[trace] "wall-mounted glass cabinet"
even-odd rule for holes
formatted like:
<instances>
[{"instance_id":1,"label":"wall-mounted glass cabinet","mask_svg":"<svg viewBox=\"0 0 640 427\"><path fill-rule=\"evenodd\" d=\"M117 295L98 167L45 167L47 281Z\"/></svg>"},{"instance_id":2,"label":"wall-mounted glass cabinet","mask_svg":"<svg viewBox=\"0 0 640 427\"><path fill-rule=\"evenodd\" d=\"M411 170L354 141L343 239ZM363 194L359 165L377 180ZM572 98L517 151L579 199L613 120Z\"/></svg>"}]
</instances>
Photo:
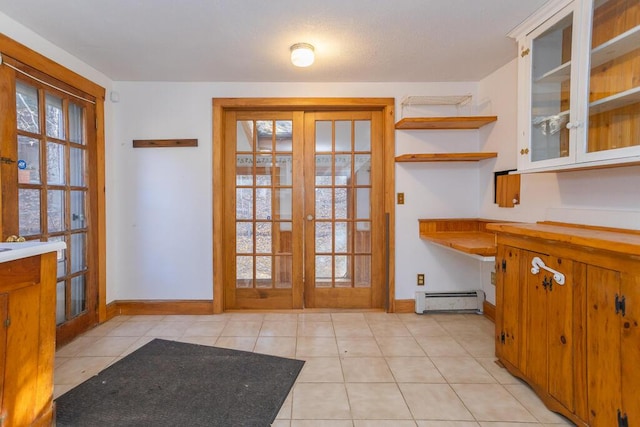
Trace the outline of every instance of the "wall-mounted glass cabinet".
<instances>
[{"instance_id":1,"label":"wall-mounted glass cabinet","mask_svg":"<svg viewBox=\"0 0 640 427\"><path fill-rule=\"evenodd\" d=\"M524 23L512 33L519 41L519 79L520 109L518 128L518 170L546 170L619 164L640 161L640 2L636 0L576 0L572 1L557 1L547 5L544 13L534 15L531 22Z\"/></svg>"}]
</instances>

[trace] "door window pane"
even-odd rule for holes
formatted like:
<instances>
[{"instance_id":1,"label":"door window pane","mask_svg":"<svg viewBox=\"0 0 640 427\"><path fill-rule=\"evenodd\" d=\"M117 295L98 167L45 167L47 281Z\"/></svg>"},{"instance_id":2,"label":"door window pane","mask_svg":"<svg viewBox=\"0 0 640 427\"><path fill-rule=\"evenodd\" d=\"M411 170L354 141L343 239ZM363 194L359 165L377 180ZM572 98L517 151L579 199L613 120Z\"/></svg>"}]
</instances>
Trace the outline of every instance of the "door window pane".
<instances>
[{"instance_id":1,"label":"door window pane","mask_svg":"<svg viewBox=\"0 0 640 427\"><path fill-rule=\"evenodd\" d=\"M47 142L47 156L46 160L47 164L47 183L50 185L63 185L66 183L65 178L65 145L53 142Z\"/></svg>"},{"instance_id":2,"label":"door window pane","mask_svg":"<svg viewBox=\"0 0 640 427\"><path fill-rule=\"evenodd\" d=\"M264 219L271 220L273 215L272 210L272 190L269 188L256 188L256 210L255 219Z\"/></svg>"},{"instance_id":3,"label":"door window pane","mask_svg":"<svg viewBox=\"0 0 640 427\"><path fill-rule=\"evenodd\" d=\"M253 190L250 188L236 188L236 219L253 219Z\"/></svg>"},{"instance_id":4,"label":"door window pane","mask_svg":"<svg viewBox=\"0 0 640 427\"><path fill-rule=\"evenodd\" d=\"M18 182L22 184L36 184L40 183L40 142L36 139L20 135L18 135L18 158L19 162L18 167Z\"/></svg>"},{"instance_id":5,"label":"door window pane","mask_svg":"<svg viewBox=\"0 0 640 427\"><path fill-rule=\"evenodd\" d=\"M331 287L332 271L332 256L323 255L321 256L315 256L315 263L316 285L318 287Z\"/></svg>"},{"instance_id":6,"label":"door window pane","mask_svg":"<svg viewBox=\"0 0 640 427\"><path fill-rule=\"evenodd\" d=\"M316 147L316 152L332 152L332 121L316 121L316 133L315 137Z\"/></svg>"},{"instance_id":7,"label":"door window pane","mask_svg":"<svg viewBox=\"0 0 640 427\"><path fill-rule=\"evenodd\" d=\"M333 192L331 188L315 188L315 199L316 203L315 208L315 219L331 219L333 215L332 213L333 207Z\"/></svg>"},{"instance_id":8,"label":"door window pane","mask_svg":"<svg viewBox=\"0 0 640 427\"><path fill-rule=\"evenodd\" d=\"M275 287L281 289L292 289L292 256L278 256L274 258L275 268Z\"/></svg>"},{"instance_id":9,"label":"door window pane","mask_svg":"<svg viewBox=\"0 0 640 427\"><path fill-rule=\"evenodd\" d=\"M236 256L236 288L253 288L253 256Z\"/></svg>"},{"instance_id":10,"label":"door window pane","mask_svg":"<svg viewBox=\"0 0 640 427\"><path fill-rule=\"evenodd\" d=\"M356 205L356 219L370 219L371 206L370 193L370 188L357 188Z\"/></svg>"},{"instance_id":11,"label":"door window pane","mask_svg":"<svg viewBox=\"0 0 640 427\"><path fill-rule=\"evenodd\" d=\"M241 186L249 186L253 185L253 155L249 154L242 155L236 155L236 185Z\"/></svg>"},{"instance_id":12,"label":"door window pane","mask_svg":"<svg viewBox=\"0 0 640 427\"><path fill-rule=\"evenodd\" d=\"M286 220L292 220L292 189L276 189L275 192L276 201L278 208L275 214L275 219Z\"/></svg>"},{"instance_id":13,"label":"door window pane","mask_svg":"<svg viewBox=\"0 0 640 427\"><path fill-rule=\"evenodd\" d=\"M356 222L355 247L355 253L371 253L371 239L370 222Z\"/></svg>"},{"instance_id":14,"label":"door window pane","mask_svg":"<svg viewBox=\"0 0 640 427\"><path fill-rule=\"evenodd\" d=\"M59 139L65 139L64 115L62 99L50 94L46 94L46 136Z\"/></svg>"},{"instance_id":15,"label":"door window pane","mask_svg":"<svg viewBox=\"0 0 640 427\"><path fill-rule=\"evenodd\" d=\"M86 307L86 298L85 279L85 275L81 275L71 279L71 317L75 317L85 311Z\"/></svg>"},{"instance_id":16,"label":"door window pane","mask_svg":"<svg viewBox=\"0 0 640 427\"><path fill-rule=\"evenodd\" d=\"M256 121L257 137L257 146L255 151L266 152L271 152L273 149L273 121Z\"/></svg>"},{"instance_id":17,"label":"door window pane","mask_svg":"<svg viewBox=\"0 0 640 427\"><path fill-rule=\"evenodd\" d=\"M270 288L272 285L272 256L256 256L256 288Z\"/></svg>"},{"instance_id":18,"label":"door window pane","mask_svg":"<svg viewBox=\"0 0 640 427\"><path fill-rule=\"evenodd\" d=\"M333 238L332 229L332 224L329 222L315 222L315 251L318 253L332 253Z\"/></svg>"},{"instance_id":19,"label":"door window pane","mask_svg":"<svg viewBox=\"0 0 640 427\"><path fill-rule=\"evenodd\" d=\"M86 233L76 233L71 235L71 239L70 244L71 248L71 272L72 274L86 269Z\"/></svg>"},{"instance_id":20,"label":"door window pane","mask_svg":"<svg viewBox=\"0 0 640 427\"><path fill-rule=\"evenodd\" d=\"M355 155L355 175L356 185L371 185L371 154L363 154L361 155Z\"/></svg>"},{"instance_id":21,"label":"door window pane","mask_svg":"<svg viewBox=\"0 0 640 427\"><path fill-rule=\"evenodd\" d=\"M283 186L288 185L286 186L292 185L292 155L277 155L276 158L276 176L279 181L275 184Z\"/></svg>"},{"instance_id":22,"label":"door window pane","mask_svg":"<svg viewBox=\"0 0 640 427\"><path fill-rule=\"evenodd\" d=\"M355 287L371 287L371 255L359 255L354 257L354 265Z\"/></svg>"},{"instance_id":23,"label":"door window pane","mask_svg":"<svg viewBox=\"0 0 640 427\"><path fill-rule=\"evenodd\" d=\"M66 261L66 249L59 249L57 252L57 278L61 278L67 274L66 269L67 262ZM63 242L66 240L62 235L57 237L49 237L48 240L50 242Z\"/></svg>"},{"instance_id":24,"label":"door window pane","mask_svg":"<svg viewBox=\"0 0 640 427\"><path fill-rule=\"evenodd\" d=\"M335 121L335 151L340 152L351 151L351 121Z\"/></svg>"},{"instance_id":25,"label":"door window pane","mask_svg":"<svg viewBox=\"0 0 640 427\"><path fill-rule=\"evenodd\" d=\"M236 151L241 152L248 152L253 151L253 121L237 121L236 147Z\"/></svg>"},{"instance_id":26,"label":"door window pane","mask_svg":"<svg viewBox=\"0 0 640 427\"><path fill-rule=\"evenodd\" d=\"M66 290L65 281L60 281L62 282L57 282L56 287L56 325L59 325L65 322L66 318L65 306L66 298Z\"/></svg>"},{"instance_id":27,"label":"door window pane","mask_svg":"<svg viewBox=\"0 0 640 427\"><path fill-rule=\"evenodd\" d=\"M316 155L316 164L315 173L316 177L315 181L316 185L332 185L332 155Z\"/></svg>"},{"instance_id":28,"label":"door window pane","mask_svg":"<svg viewBox=\"0 0 640 427\"><path fill-rule=\"evenodd\" d=\"M19 189L18 193L19 211L19 233L21 236L25 236L41 234L40 199L40 190L26 189Z\"/></svg>"},{"instance_id":29,"label":"door window pane","mask_svg":"<svg viewBox=\"0 0 640 427\"><path fill-rule=\"evenodd\" d=\"M257 222L256 225L256 253L272 253L272 223L268 222Z\"/></svg>"},{"instance_id":30,"label":"door window pane","mask_svg":"<svg viewBox=\"0 0 640 427\"><path fill-rule=\"evenodd\" d=\"M275 242L276 242L274 252L280 254L292 254L292 222L279 222L274 224L274 233L276 237Z\"/></svg>"},{"instance_id":31,"label":"door window pane","mask_svg":"<svg viewBox=\"0 0 640 427\"><path fill-rule=\"evenodd\" d=\"M292 152L292 121L287 120L285 121L276 121L276 151L283 152Z\"/></svg>"},{"instance_id":32,"label":"door window pane","mask_svg":"<svg viewBox=\"0 0 640 427\"><path fill-rule=\"evenodd\" d=\"M236 253L253 253L253 224L249 222L236 222Z\"/></svg>"},{"instance_id":33,"label":"door window pane","mask_svg":"<svg viewBox=\"0 0 640 427\"><path fill-rule=\"evenodd\" d=\"M346 185L350 182L351 178L351 155L335 155L335 185Z\"/></svg>"},{"instance_id":34,"label":"door window pane","mask_svg":"<svg viewBox=\"0 0 640 427\"><path fill-rule=\"evenodd\" d=\"M345 222L336 222L334 227L335 231L335 253L345 253L349 251L350 242L350 234L348 231L349 223Z\"/></svg>"},{"instance_id":35,"label":"door window pane","mask_svg":"<svg viewBox=\"0 0 640 427\"><path fill-rule=\"evenodd\" d=\"M85 186L86 182L85 177L86 173L85 160L85 156L86 150L77 148L70 147L70 186Z\"/></svg>"},{"instance_id":36,"label":"door window pane","mask_svg":"<svg viewBox=\"0 0 640 427\"><path fill-rule=\"evenodd\" d=\"M50 233L63 231L65 227L65 192L62 190L47 190L47 197L48 209L47 213L48 231Z\"/></svg>"},{"instance_id":37,"label":"door window pane","mask_svg":"<svg viewBox=\"0 0 640 427\"><path fill-rule=\"evenodd\" d=\"M360 121L354 121L355 143L355 151L371 151L371 124L369 120L364 120Z\"/></svg>"},{"instance_id":38,"label":"door window pane","mask_svg":"<svg viewBox=\"0 0 640 427\"><path fill-rule=\"evenodd\" d=\"M351 281L348 272L348 256L339 255L334 257L334 276L336 280L335 287L351 287Z\"/></svg>"},{"instance_id":39,"label":"door window pane","mask_svg":"<svg viewBox=\"0 0 640 427\"><path fill-rule=\"evenodd\" d=\"M20 81L16 81L16 101L17 123L17 128L20 130L33 133L40 133L39 126L39 109L37 89Z\"/></svg>"},{"instance_id":40,"label":"door window pane","mask_svg":"<svg viewBox=\"0 0 640 427\"><path fill-rule=\"evenodd\" d=\"M348 196L350 189L346 188L335 188L335 219L348 219L348 211L349 201Z\"/></svg>"},{"instance_id":41,"label":"door window pane","mask_svg":"<svg viewBox=\"0 0 640 427\"><path fill-rule=\"evenodd\" d=\"M85 201L86 191L70 191L71 205L71 229L77 229L84 228L88 226L85 215Z\"/></svg>"},{"instance_id":42,"label":"door window pane","mask_svg":"<svg viewBox=\"0 0 640 427\"><path fill-rule=\"evenodd\" d=\"M261 186L270 186L272 182L272 177L273 157L270 155L257 155L256 158L256 185Z\"/></svg>"},{"instance_id":43,"label":"door window pane","mask_svg":"<svg viewBox=\"0 0 640 427\"><path fill-rule=\"evenodd\" d=\"M85 144L84 133L84 108L72 102L69 105L69 138L71 142L79 144Z\"/></svg>"}]
</instances>

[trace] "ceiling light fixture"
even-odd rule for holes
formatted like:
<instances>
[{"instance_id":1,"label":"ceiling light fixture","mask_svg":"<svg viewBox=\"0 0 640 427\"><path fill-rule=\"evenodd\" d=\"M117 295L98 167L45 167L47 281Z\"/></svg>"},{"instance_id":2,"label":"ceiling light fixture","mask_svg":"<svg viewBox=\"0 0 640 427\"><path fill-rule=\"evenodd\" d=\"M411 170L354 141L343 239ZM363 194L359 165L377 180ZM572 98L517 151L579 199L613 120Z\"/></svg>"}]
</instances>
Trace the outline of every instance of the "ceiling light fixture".
<instances>
[{"instance_id":1,"label":"ceiling light fixture","mask_svg":"<svg viewBox=\"0 0 640 427\"><path fill-rule=\"evenodd\" d=\"M291 56L291 60L292 64L298 67L307 67L313 64L314 60L314 48L311 44L305 43L296 43L290 47Z\"/></svg>"}]
</instances>

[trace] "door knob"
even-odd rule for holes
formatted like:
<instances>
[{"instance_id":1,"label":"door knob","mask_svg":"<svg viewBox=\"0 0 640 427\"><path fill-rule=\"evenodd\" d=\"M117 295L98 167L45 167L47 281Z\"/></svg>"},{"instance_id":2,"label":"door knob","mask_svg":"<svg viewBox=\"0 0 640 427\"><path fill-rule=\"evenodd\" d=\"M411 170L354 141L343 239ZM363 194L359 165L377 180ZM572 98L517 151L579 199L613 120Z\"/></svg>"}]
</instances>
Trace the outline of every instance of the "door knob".
<instances>
[{"instance_id":1,"label":"door knob","mask_svg":"<svg viewBox=\"0 0 640 427\"><path fill-rule=\"evenodd\" d=\"M6 240L6 242L24 242L27 240L23 237L14 235L10 235Z\"/></svg>"},{"instance_id":2,"label":"door knob","mask_svg":"<svg viewBox=\"0 0 640 427\"><path fill-rule=\"evenodd\" d=\"M308 221L312 221L314 218L314 216L310 214L309 215L308 214L306 218Z\"/></svg>"}]
</instances>

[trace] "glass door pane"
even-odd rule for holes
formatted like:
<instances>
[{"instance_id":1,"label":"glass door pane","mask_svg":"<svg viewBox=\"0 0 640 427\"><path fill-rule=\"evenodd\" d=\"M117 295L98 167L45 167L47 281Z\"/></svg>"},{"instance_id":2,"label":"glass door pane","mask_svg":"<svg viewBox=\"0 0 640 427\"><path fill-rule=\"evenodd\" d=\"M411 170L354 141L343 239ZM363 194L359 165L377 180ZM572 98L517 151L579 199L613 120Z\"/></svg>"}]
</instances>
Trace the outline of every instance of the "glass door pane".
<instances>
[{"instance_id":1,"label":"glass door pane","mask_svg":"<svg viewBox=\"0 0 640 427\"><path fill-rule=\"evenodd\" d=\"M640 146L640 3L636 0L597 0L593 2L592 19L592 34L590 58L588 133L587 153L593 153L608 150L619 150L621 157L626 147Z\"/></svg>"},{"instance_id":2,"label":"glass door pane","mask_svg":"<svg viewBox=\"0 0 640 427\"><path fill-rule=\"evenodd\" d=\"M570 153L569 146L569 131L566 126L570 119L571 97L571 70L573 12L565 15L557 22L533 39L531 49L531 121L530 125L531 151L529 155L532 162L568 157Z\"/></svg>"}]
</instances>

